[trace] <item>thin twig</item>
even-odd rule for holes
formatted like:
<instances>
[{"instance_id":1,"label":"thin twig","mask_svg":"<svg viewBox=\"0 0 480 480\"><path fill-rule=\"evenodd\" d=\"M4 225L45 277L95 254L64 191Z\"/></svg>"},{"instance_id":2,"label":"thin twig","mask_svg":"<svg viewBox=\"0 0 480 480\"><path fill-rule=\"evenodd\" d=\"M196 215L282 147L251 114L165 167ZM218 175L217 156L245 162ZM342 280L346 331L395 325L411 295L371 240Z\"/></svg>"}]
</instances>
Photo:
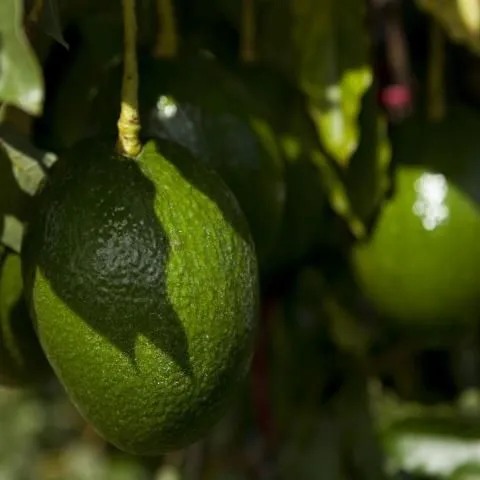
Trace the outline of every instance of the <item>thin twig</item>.
<instances>
[{"instance_id":1,"label":"thin twig","mask_svg":"<svg viewBox=\"0 0 480 480\"><path fill-rule=\"evenodd\" d=\"M175 57L178 51L178 35L174 9L172 0L157 0L158 30L157 40L155 45L153 54L155 58L170 58Z\"/></svg>"},{"instance_id":2,"label":"thin twig","mask_svg":"<svg viewBox=\"0 0 480 480\"><path fill-rule=\"evenodd\" d=\"M242 0L242 13L241 36L241 48L240 55L243 62L247 63L255 61L255 49L256 25L255 4L255 0Z\"/></svg>"},{"instance_id":3,"label":"thin twig","mask_svg":"<svg viewBox=\"0 0 480 480\"><path fill-rule=\"evenodd\" d=\"M445 40L444 35L440 26L434 19L431 19L430 32L430 45L428 71L428 81L427 85L428 93L427 115L430 121L439 121L443 119L446 113L444 76L445 74Z\"/></svg>"},{"instance_id":4,"label":"thin twig","mask_svg":"<svg viewBox=\"0 0 480 480\"><path fill-rule=\"evenodd\" d=\"M122 88L121 110L119 119L117 123L118 129L118 135L117 150L122 154L131 157L135 157L140 153L142 146L139 139L140 123L138 108L138 70L136 48L136 35L137 29L135 7L135 0L122 0L124 23L124 64Z\"/></svg>"}]
</instances>

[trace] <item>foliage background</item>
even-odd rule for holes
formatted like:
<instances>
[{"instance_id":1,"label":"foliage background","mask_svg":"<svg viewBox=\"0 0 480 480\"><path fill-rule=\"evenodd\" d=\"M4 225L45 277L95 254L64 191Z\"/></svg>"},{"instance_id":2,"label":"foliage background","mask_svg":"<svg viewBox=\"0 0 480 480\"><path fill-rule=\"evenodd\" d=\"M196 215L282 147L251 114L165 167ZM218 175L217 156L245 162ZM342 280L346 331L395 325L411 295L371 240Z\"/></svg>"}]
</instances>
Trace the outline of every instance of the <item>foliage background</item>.
<instances>
[{"instance_id":1,"label":"foliage background","mask_svg":"<svg viewBox=\"0 0 480 480\"><path fill-rule=\"evenodd\" d=\"M302 113L307 126L294 138L321 174L334 233L322 250L268 279L256 355L250 378L236 404L208 438L184 451L148 460L127 456L108 445L82 420L55 381L37 391L0 388L0 480L219 479L284 478L340 480L389 478L408 479L480 479L480 400L477 393L480 364L477 331L433 345L419 334L400 338L383 329L374 314L364 305L348 274L342 249L351 239L364 237L370 218L388 193L391 152L386 127L407 115L412 105L376 102L383 88L399 82L415 93L415 108L441 108L443 100L460 99L478 108L480 2L455 0L429 1L294 0L258 1L254 50L256 57L293 83L303 97ZM0 4L0 135L3 161L0 165L0 198L15 183L20 189L18 204L28 199L55 158L47 143L49 100L58 87L64 61L76 52L71 27L77 20L96 14L120 15L119 1L61 0L30 1L4 0ZM180 55L208 49L227 65L236 65L252 45L245 45L241 2L178 0L174 5L182 41ZM1 203L1 243L19 251L25 211L8 211ZM153 45L158 31L153 0L138 0L140 45ZM432 41L432 21L438 21L447 39ZM113 41L107 28L97 38L99 48ZM437 88L447 90L447 96L431 96ZM448 69L440 68L445 55ZM83 100L72 98L73 106Z\"/></svg>"}]
</instances>

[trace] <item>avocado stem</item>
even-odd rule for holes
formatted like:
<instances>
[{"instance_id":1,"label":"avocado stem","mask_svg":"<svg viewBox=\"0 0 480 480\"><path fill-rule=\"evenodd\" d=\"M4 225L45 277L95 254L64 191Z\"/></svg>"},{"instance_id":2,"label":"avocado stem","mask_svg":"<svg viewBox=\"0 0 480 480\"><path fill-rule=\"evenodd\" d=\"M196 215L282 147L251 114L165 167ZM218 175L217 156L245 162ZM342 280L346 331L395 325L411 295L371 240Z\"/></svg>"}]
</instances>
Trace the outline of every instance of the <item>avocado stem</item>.
<instances>
[{"instance_id":1,"label":"avocado stem","mask_svg":"<svg viewBox=\"0 0 480 480\"><path fill-rule=\"evenodd\" d=\"M153 53L154 58L170 58L175 57L178 51L178 35L174 9L172 0L157 0L158 28L158 33Z\"/></svg>"},{"instance_id":2,"label":"avocado stem","mask_svg":"<svg viewBox=\"0 0 480 480\"><path fill-rule=\"evenodd\" d=\"M443 32L440 26L436 20L431 19L430 32L430 55L428 69L428 77L427 90L428 88L427 116L430 121L441 121L444 117L446 112L444 76L445 72L445 40Z\"/></svg>"},{"instance_id":3,"label":"avocado stem","mask_svg":"<svg viewBox=\"0 0 480 480\"><path fill-rule=\"evenodd\" d=\"M129 157L135 157L140 153L142 146L139 138L140 126L140 120L138 110L138 71L136 47L136 38L137 30L135 6L135 0L122 0L124 23L124 62L122 88L121 109L119 119L117 123L118 131L118 135L117 150L122 154Z\"/></svg>"},{"instance_id":4,"label":"avocado stem","mask_svg":"<svg viewBox=\"0 0 480 480\"><path fill-rule=\"evenodd\" d=\"M242 62L247 63L255 61L255 39L256 25L255 4L255 0L242 0L242 12L241 35L240 42L241 40L241 48L240 55Z\"/></svg>"}]
</instances>

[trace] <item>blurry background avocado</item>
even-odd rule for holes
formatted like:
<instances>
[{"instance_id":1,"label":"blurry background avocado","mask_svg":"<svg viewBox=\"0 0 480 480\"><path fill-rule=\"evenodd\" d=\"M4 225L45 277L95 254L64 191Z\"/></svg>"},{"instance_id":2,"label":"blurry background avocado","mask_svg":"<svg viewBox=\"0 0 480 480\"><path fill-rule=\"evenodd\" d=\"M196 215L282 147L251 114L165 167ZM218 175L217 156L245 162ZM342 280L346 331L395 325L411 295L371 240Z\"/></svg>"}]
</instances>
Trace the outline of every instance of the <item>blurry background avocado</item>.
<instances>
[{"instance_id":1,"label":"blurry background avocado","mask_svg":"<svg viewBox=\"0 0 480 480\"><path fill-rule=\"evenodd\" d=\"M261 106L235 78L212 59L194 58L178 62L165 62L146 58L143 67L145 81L141 85L143 107L144 133L147 137L168 138L186 147L199 159L213 166L236 196L249 222L261 267L265 269L271 261L271 252L278 236L285 200L285 177L283 161L275 132L263 116Z\"/></svg>"},{"instance_id":2,"label":"blurry background avocado","mask_svg":"<svg viewBox=\"0 0 480 480\"><path fill-rule=\"evenodd\" d=\"M480 177L478 132L480 128L480 116L466 107L457 106L449 109L447 118L440 123L429 123L424 118L414 118L395 128L391 136L395 158L395 177L392 195L387 199L373 227L370 239L356 244L352 251L352 262L355 276L366 297L380 313L397 324L410 327L428 326L439 329L443 327L456 329L479 321L480 298L480 245L478 241L480 230L479 191L478 184Z\"/></svg>"}]
</instances>

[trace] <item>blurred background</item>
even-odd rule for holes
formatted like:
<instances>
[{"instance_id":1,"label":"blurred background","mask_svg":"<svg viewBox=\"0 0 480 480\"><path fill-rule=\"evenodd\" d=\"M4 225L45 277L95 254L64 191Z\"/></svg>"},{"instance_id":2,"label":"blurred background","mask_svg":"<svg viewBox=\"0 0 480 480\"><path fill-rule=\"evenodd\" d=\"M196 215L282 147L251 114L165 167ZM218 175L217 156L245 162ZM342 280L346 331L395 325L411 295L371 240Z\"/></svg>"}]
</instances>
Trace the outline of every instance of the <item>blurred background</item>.
<instances>
[{"instance_id":1,"label":"blurred background","mask_svg":"<svg viewBox=\"0 0 480 480\"><path fill-rule=\"evenodd\" d=\"M227 155L257 158L260 147L269 152L270 161L241 180L234 191L247 214L259 210L261 218L249 217L258 251L262 277L262 304L255 354L249 377L226 416L205 439L182 451L147 459L124 454L104 441L80 416L55 378L23 382L41 360L18 366L7 344L15 316L29 317L24 306L12 314L23 289L18 271L0 284L0 480L239 480L243 479L348 480L480 480L480 162L480 2L476 0L310 0L208 1L176 0L174 7L182 44L179 56L201 55L218 59L228 76L226 83L239 81L252 97L256 116L266 122L254 128L255 143L225 128L191 138L207 142L208 156ZM45 77L45 104L42 116L27 115L13 104L0 125L0 256L4 273L10 257L20 252L23 227L34 210L31 195L58 152L78 139L116 128L121 56L121 12L118 1L47 0L25 2L25 28ZM148 133L174 136L188 124L189 104L198 101L191 86L184 89L188 105L179 104L180 124L167 123L164 104L146 113ZM152 1L138 1L140 48L158 43ZM245 62L254 57L261 67L251 75L239 72L239 55ZM251 119L232 100L230 92L224 113ZM211 85L192 74L188 80L223 92L220 83ZM282 166L266 146L274 136ZM252 195L254 205L243 205L241 200ZM0 33L6 31L5 20L0 19ZM212 119L205 113L202 129ZM218 136L228 140L218 147ZM210 97L201 90L198 99Z\"/></svg>"}]
</instances>

